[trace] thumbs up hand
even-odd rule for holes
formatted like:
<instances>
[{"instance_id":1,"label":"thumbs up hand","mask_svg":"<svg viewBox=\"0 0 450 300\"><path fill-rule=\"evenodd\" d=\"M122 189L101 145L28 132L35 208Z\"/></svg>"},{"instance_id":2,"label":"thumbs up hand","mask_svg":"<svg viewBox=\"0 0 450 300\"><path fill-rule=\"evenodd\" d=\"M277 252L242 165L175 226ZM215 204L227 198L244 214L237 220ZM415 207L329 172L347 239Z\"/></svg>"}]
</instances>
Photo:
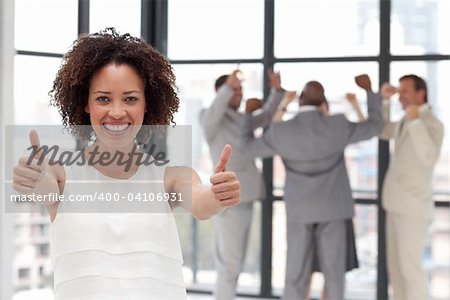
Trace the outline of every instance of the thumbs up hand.
<instances>
[{"instance_id":1,"label":"thumbs up hand","mask_svg":"<svg viewBox=\"0 0 450 300\"><path fill-rule=\"evenodd\" d=\"M212 185L211 190L215 198L219 203L223 207L232 207L238 205L240 202L240 184L235 173L231 171L226 171L226 166L231 156L232 148L228 143L224 148L219 160L215 168L215 174L211 176L210 181Z\"/></svg>"},{"instance_id":2,"label":"thumbs up hand","mask_svg":"<svg viewBox=\"0 0 450 300\"><path fill-rule=\"evenodd\" d=\"M42 180L47 174L47 162L42 160L41 157L42 151L38 151L40 144L39 137L36 130L31 130L29 134L30 143L33 148L30 157L21 157L16 165L13 170L13 188L18 192L22 194L30 194L34 192L36 188Z\"/></svg>"}]
</instances>

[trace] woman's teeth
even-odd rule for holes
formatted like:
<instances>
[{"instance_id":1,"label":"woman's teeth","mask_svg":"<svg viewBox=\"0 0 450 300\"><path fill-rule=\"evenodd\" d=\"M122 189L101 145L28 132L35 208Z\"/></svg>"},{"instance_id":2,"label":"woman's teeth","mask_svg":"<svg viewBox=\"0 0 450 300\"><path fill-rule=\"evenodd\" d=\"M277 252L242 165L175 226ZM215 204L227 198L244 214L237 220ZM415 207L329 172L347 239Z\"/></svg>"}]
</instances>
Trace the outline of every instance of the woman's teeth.
<instances>
[{"instance_id":1,"label":"woman's teeth","mask_svg":"<svg viewBox=\"0 0 450 300\"><path fill-rule=\"evenodd\" d=\"M118 132L118 131L122 131L126 129L130 126L129 124L115 125L106 124L104 125L107 130Z\"/></svg>"}]
</instances>

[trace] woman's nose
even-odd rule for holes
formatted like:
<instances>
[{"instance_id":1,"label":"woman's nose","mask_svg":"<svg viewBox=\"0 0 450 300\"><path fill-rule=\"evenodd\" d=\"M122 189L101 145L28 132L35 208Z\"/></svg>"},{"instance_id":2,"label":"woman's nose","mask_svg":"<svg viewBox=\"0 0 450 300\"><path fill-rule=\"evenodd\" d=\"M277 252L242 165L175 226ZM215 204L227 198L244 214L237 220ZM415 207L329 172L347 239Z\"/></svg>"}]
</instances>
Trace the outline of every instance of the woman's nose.
<instances>
[{"instance_id":1,"label":"woman's nose","mask_svg":"<svg viewBox=\"0 0 450 300\"><path fill-rule=\"evenodd\" d=\"M119 119L125 116L126 115L126 111L123 106L122 103L113 103L110 110L109 110L108 114L112 117L116 119Z\"/></svg>"}]
</instances>

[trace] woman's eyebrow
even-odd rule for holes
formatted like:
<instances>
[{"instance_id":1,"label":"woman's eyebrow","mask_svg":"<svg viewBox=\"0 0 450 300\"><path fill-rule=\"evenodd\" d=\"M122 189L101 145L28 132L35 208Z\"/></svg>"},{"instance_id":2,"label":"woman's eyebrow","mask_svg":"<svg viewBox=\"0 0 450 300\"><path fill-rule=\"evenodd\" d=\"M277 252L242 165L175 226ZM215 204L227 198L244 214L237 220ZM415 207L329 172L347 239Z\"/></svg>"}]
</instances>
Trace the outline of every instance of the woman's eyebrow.
<instances>
[{"instance_id":1,"label":"woman's eyebrow","mask_svg":"<svg viewBox=\"0 0 450 300\"><path fill-rule=\"evenodd\" d=\"M138 93L142 94L143 93L137 90L131 90L133 91L129 91L122 93L125 95L131 94L134 93Z\"/></svg>"},{"instance_id":2,"label":"woman's eyebrow","mask_svg":"<svg viewBox=\"0 0 450 300\"><path fill-rule=\"evenodd\" d=\"M105 94L111 94L111 92L105 91L95 91L94 94L98 93Z\"/></svg>"},{"instance_id":3,"label":"woman's eyebrow","mask_svg":"<svg viewBox=\"0 0 450 300\"><path fill-rule=\"evenodd\" d=\"M123 92L124 95L132 94L133 93L137 93L142 94L142 92L137 90L133 90L129 91ZM107 91L96 91L92 94L98 94L96 93L105 94L111 94L111 92Z\"/></svg>"}]
</instances>

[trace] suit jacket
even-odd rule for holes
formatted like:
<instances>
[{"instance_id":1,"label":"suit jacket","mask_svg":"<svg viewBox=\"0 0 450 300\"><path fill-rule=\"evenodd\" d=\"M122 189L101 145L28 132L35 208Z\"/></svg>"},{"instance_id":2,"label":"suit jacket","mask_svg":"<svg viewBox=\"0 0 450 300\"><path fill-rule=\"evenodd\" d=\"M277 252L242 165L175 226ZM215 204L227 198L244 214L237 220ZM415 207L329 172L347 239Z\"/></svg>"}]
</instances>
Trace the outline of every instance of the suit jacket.
<instances>
[{"instance_id":1,"label":"suit jacket","mask_svg":"<svg viewBox=\"0 0 450 300\"><path fill-rule=\"evenodd\" d=\"M353 200L344 159L344 149L349 144L364 140L380 134L382 127L381 102L379 95L368 93L368 121L361 123L353 123L347 120L342 114L330 116L325 116L316 110L312 111L302 112L289 121L272 124L260 139L254 139L251 134L252 122L250 118L244 118L241 149L252 156L261 156L266 157L278 153L283 159L287 173L284 199L286 203L287 218L288 222L312 223L351 218L353 214Z\"/></svg>"},{"instance_id":2,"label":"suit jacket","mask_svg":"<svg viewBox=\"0 0 450 300\"><path fill-rule=\"evenodd\" d=\"M233 148L231 159L227 165L227 169L235 172L241 184L241 202L247 202L265 198L265 189L263 179L252 157L245 157L238 149L241 132L240 124L244 114L236 111L228 107L229 101L233 95L233 91L228 85L224 84L218 91L215 99L209 108L202 110L200 115L200 119L210 150L213 161L217 162L223 149L226 144L230 144ZM246 115L252 120L253 128L255 128L269 124L284 94L283 92L272 89L271 93L259 113L251 114Z\"/></svg>"},{"instance_id":3,"label":"suit jacket","mask_svg":"<svg viewBox=\"0 0 450 300\"><path fill-rule=\"evenodd\" d=\"M382 193L382 203L385 210L387 211L409 216L432 219L433 215L434 204L432 200L432 192L431 183L434 166L439 156L444 134L443 124L435 117L428 105L424 105L420 107L420 116L417 120L408 121L405 117L398 122L389 122L389 103L385 102L383 105L383 117L385 120L384 128L380 138L385 139L395 138L395 147L386 176L384 181Z\"/></svg>"}]
</instances>

